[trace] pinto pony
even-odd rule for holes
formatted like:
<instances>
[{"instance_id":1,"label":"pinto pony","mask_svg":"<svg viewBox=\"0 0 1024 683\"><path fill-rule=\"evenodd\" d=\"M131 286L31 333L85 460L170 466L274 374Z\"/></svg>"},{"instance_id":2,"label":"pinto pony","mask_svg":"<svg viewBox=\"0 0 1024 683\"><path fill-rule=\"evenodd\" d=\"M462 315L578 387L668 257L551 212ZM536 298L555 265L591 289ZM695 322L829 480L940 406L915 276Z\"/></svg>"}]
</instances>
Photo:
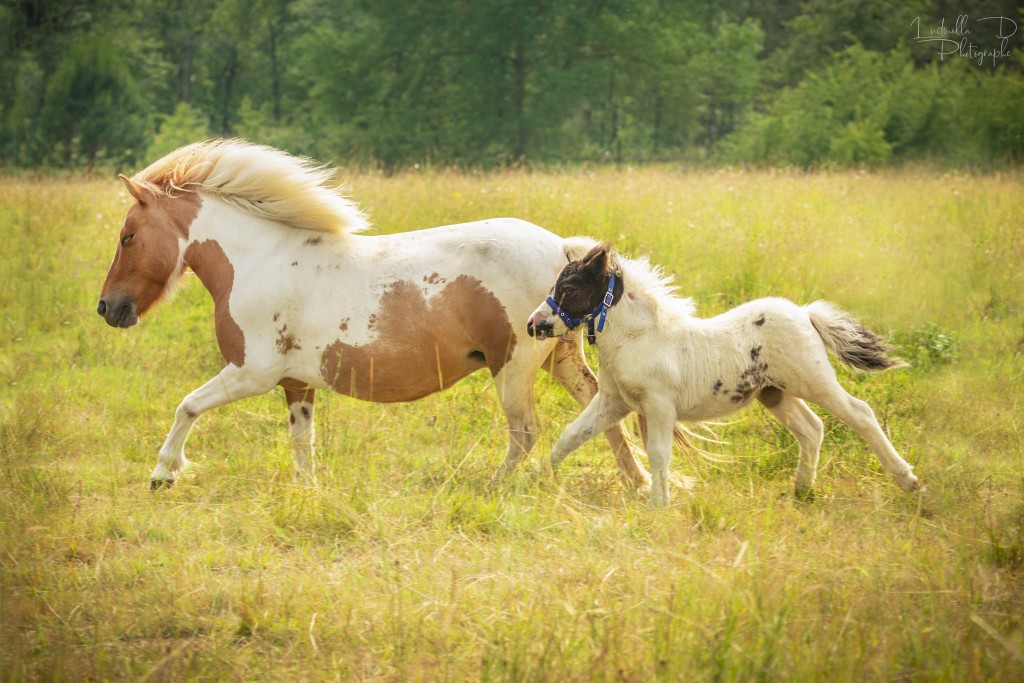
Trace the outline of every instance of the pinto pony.
<instances>
[{"instance_id":1,"label":"pinto pony","mask_svg":"<svg viewBox=\"0 0 1024 683\"><path fill-rule=\"evenodd\" d=\"M191 269L213 297L216 339L226 364L221 372L182 400L150 478L153 488L172 484L187 464L183 446L193 424L205 411L282 386L288 409L291 439L299 472L313 476L314 396L317 389L330 389L355 398L382 403L412 401L444 389L473 372L486 369L493 378L509 425L509 452L495 476L511 471L535 444L533 381L542 366L585 406L597 392L597 381L584 359L580 340L536 341L517 336L510 321L526 319L529 301L539 299L564 265L586 253L594 241L561 238L531 223L507 217L386 236L360 236L369 223L357 207L329 183L332 173L310 161L238 140L213 140L180 148L123 182L134 201L126 216L96 310L111 327L130 328L157 302L174 289L185 269ZM650 481L619 424L606 430L624 480L637 488Z\"/></svg>"},{"instance_id":2,"label":"pinto pony","mask_svg":"<svg viewBox=\"0 0 1024 683\"><path fill-rule=\"evenodd\" d=\"M822 421L806 406L805 399L823 407L859 433L871 446L886 472L906 491L915 491L919 485L910 465L898 455L866 403L849 395L839 384L828 356L832 353L848 366L870 373L906 364L887 355L888 348L876 335L826 301L801 307L782 298L757 299L711 319L696 318L692 300L674 296L668 279L644 260L630 260L614 254L605 243L563 268L549 297L528 317L528 333L538 339L549 339L586 322L589 334L600 341L599 393L559 438L550 455L552 469L589 438L635 411L647 421L653 505L668 503L668 468L676 421L695 422L724 417L758 400L793 433L801 447L795 485L798 496L811 493L823 434Z\"/></svg>"}]
</instances>

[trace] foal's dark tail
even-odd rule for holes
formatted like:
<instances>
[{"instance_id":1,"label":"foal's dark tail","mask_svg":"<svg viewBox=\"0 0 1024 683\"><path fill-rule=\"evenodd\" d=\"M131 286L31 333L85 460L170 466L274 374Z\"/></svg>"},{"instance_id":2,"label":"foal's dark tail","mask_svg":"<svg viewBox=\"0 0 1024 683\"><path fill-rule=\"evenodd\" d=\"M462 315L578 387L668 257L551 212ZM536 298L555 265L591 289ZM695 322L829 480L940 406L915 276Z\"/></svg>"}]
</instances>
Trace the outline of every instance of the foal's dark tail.
<instances>
[{"instance_id":1,"label":"foal's dark tail","mask_svg":"<svg viewBox=\"0 0 1024 683\"><path fill-rule=\"evenodd\" d=\"M822 339L828 351L839 358L843 363L853 368L869 372L875 372L908 365L904 360L887 355L891 349L885 341L848 314L826 301L818 301L803 307L811 322Z\"/></svg>"}]
</instances>

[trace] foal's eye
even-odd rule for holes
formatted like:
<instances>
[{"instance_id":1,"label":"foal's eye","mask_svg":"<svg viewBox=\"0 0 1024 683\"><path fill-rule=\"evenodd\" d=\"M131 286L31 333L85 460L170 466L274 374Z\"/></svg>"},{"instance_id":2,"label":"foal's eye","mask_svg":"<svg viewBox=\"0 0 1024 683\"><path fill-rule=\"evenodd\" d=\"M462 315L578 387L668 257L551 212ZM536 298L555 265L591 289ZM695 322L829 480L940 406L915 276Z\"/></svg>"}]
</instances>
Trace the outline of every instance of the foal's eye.
<instances>
[{"instance_id":1,"label":"foal's eye","mask_svg":"<svg viewBox=\"0 0 1024 683\"><path fill-rule=\"evenodd\" d=\"M131 233L126 235L121 238L120 243L122 247L127 247L132 241L134 237L135 233Z\"/></svg>"},{"instance_id":2,"label":"foal's eye","mask_svg":"<svg viewBox=\"0 0 1024 683\"><path fill-rule=\"evenodd\" d=\"M573 295L575 292L575 287L571 286L563 286L562 290L562 294L563 298Z\"/></svg>"}]
</instances>

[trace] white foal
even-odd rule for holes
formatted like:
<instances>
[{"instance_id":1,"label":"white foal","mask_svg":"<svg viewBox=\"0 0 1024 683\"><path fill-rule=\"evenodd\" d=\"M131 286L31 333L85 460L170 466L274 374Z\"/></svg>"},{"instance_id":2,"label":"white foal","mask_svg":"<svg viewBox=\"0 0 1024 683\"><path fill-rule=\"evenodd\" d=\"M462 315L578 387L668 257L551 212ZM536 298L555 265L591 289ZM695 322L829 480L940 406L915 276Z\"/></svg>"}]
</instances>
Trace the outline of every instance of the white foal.
<instances>
[{"instance_id":1,"label":"white foal","mask_svg":"<svg viewBox=\"0 0 1024 683\"><path fill-rule=\"evenodd\" d=\"M823 431L823 424L803 400L817 404L847 424L867 441L886 471L907 492L920 486L911 466L900 457L880 427L870 407L841 388L828 357L830 351L849 367L872 372L906 364L889 356L882 340L847 314L822 300L802 307L782 298L757 299L711 319L696 318L692 301L674 296L667 280L645 260L630 260L611 253L609 244L601 244L563 269L550 297L528 318L528 333L542 339L559 335L586 322L591 338L599 334L599 393L559 438L550 455L552 469L581 444L633 412L647 418L653 505L668 503L668 469L676 422L696 422L728 416L758 399L794 434L801 448L795 483L798 496L808 494L813 486Z\"/></svg>"}]
</instances>

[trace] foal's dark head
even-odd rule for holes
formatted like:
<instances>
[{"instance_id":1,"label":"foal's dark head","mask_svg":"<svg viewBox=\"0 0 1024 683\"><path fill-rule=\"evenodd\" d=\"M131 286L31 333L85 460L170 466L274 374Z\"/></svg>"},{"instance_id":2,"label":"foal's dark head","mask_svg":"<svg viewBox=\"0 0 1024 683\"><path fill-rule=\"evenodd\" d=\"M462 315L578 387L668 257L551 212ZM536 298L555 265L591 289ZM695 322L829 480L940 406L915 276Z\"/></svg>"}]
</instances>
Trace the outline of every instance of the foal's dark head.
<instances>
[{"instance_id":1,"label":"foal's dark head","mask_svg":"<svg viewBox=\"0 0 1024 683\"><path fill-rule=\"evenodd\" d=\"M567 316L574 319L581 319L591 314L600 307L606 295L613 270L610 243L604 242L597 245L580 260L571 262L563 268L554 286L550 297ZM545 301L528 321L528 333L540 339L555 336L555 327L563 322ZM614 301L618 301L622 293L622 285L621 278L617 278L613 288Z\"/></svg>"}]
</instances>

